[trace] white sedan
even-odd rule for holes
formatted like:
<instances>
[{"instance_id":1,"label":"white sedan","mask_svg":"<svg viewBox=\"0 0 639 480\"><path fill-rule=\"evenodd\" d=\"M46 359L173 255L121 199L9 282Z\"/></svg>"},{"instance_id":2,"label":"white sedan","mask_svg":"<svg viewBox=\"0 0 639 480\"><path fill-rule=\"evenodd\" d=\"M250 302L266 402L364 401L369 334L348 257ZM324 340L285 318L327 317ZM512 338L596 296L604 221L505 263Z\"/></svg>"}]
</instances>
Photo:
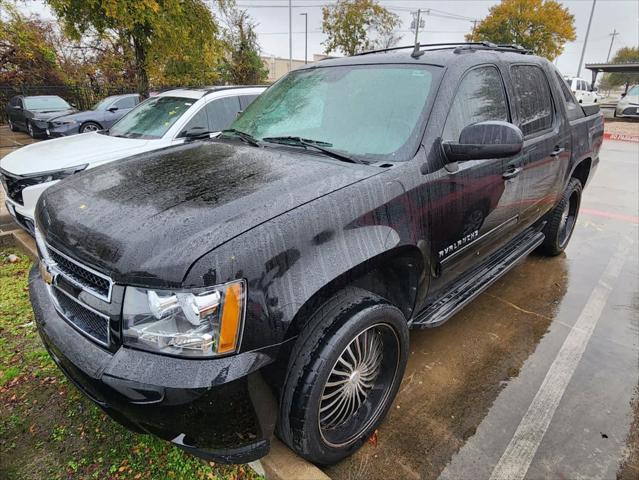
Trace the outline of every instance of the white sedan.
<instances>
[{"instance_id":1,"label":"white sedan","mask_svg":"<svg viewBox=\"0 0 639 480\"><path fill-rule=\"evenodd\" d=\"M209 89L181 89L164 92L147 100L136 107L108 130L65 137L32 144L21 148L5 156L0 162L0 178L6 193L6 205L9 212L20 225L32 234L34 230L33 216L37 201L44 190L63 178L86 169L131 156L185 142L190 136L213 135L229 126L232 122L265 88L261 87L213 87Z\"/></svg>"}]
</instances>

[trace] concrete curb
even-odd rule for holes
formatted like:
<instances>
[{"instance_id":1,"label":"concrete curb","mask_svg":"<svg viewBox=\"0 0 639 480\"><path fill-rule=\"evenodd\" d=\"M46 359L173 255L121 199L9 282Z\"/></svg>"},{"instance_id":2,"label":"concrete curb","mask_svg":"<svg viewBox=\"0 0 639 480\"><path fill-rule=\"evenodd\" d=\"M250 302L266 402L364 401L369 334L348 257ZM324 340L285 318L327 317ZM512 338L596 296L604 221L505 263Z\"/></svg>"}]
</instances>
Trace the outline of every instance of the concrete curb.
<instances>
[{"instance_id":1,"label":"concrete curb","mask_svg":"<svg viewBox=\"0 0 639 480\"><path fill-rule=\"evenodd\" d=\"M331 480L328 476L318 468L300 457L277 439L273 438L271 442L270 453L259 461L251 462L250 466L259 474L263 475L269 480L287 480L291 479L300 480Z\"/></svg>"},{"instance_id":2,"label":"concrete curb","mask_svg":"<svg viewBox=\"0 0 639 480\"><path fill-rule=\"evenodd\" d=\"M259 474L264 476L269 480L330 480L330 477L325 474L318 468L297 455L277 439L273 438L271 442L271 448L269 454L258 461L250 463L250 467ZM21 249L34 261L38 260L37 248L34 239L24 230L12 230L0 233L0 246L12 246Z\"/></svg>"},{"instance_id":3,"label":"concrete curb","mask_svg":"<svg viewBox=\"0 0 639 480\"><path fill-rule=\"evenodd\" d=\"M13 246L21 249L35 262L38 258L37 248L34 240L27 232L20 230L12 230L10 231L0 233L0 246Z\"/></svg>"},{"instance_id":4,"label":"concrete curb","mask_svg":"<svg viewBox=\"0 0 639 480\"><path fill-rule=\"evenodd\" d=\"M613 133L605 132L604 135L604 140L622 141L635 143L639 143L639 135Z\"/></svg>"}]
</instances>

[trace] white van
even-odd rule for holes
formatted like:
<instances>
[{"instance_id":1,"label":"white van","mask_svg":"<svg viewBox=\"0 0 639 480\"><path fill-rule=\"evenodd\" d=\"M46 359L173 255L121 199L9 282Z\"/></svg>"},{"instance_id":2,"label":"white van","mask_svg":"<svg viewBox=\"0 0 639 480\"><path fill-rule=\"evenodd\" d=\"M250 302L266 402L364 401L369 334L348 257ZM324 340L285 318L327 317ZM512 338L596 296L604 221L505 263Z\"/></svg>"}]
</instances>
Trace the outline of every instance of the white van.
<instances>
[{"instance_id":1,"label":"white van","mask_svg":"<svg viewBox=\"0 0 639 480\"><path fill-rule=\"evenodd\" d=\"M566 81L579 103L583 105L589 105L596 104L598 100L597 92L591 88L590 83L584 79L580 78L566 78Z\"/></svg>"}]
</instances>

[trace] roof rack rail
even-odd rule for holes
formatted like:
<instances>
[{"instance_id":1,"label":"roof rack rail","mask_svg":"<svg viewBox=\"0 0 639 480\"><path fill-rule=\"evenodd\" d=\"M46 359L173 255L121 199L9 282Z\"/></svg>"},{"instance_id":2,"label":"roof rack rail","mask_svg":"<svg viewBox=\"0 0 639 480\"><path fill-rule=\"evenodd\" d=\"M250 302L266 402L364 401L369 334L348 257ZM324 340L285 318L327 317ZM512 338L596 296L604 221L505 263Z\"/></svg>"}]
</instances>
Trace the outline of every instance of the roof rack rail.
<instances>
[{"instance_id":1,"label":"roof rack rail","mask_svg":"<svg viewBox=\"0 0 639 480\"><path fill-rule=\"evenodd\" d=\"M455 48L455 54L463 50L477 49L528 54L532 52L519 45L513 44L496 44L489 42L454 42L442 43L422 44L418 42L412 45L365 51L354 55L357 56L394 51L409 49L413 50L411 56L417 58L425 53L428 50L422 50L422 47L427 48Z\"/></svg>"}]
</instances>

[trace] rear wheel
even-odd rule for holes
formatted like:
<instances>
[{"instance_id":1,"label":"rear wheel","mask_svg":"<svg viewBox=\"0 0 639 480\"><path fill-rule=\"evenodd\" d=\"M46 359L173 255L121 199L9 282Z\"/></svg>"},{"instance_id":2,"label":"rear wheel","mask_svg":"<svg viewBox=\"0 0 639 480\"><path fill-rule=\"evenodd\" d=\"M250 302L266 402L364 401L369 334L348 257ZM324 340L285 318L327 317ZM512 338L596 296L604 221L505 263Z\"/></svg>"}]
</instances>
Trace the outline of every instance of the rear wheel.
<instances>
[{"instance_id":1,"label":"rear wheel","mask_svg":"<svg viewBox=\"0 0 639 480\"><path fill-rule=\"evenodd\" d=\"M580 181L576 178L572 178L559 203L549 214L548 221L544 230L545 237L544 241L540 247L540 251L545 254L551 256L557 255L564 251L571 237L575 227L581 202L582 186Z\"/></svg>"},{"instance_id":2,"label":"rear wheel","mask_svg":"<svg viewBox=\"0 0 639 480\"><path fill-rule=\"evenodd\" d=\"M278 431L284 442L304 458L319 464L332 464L353 453L369 438L386 414L398 390L405 367L408 347L408 331L406 319L400 311L380 298L364 290L348 288L333 297L315 312L306 328L299 337L291 356L289 374L284 388Z\"/></svg>"}]
</instances>

